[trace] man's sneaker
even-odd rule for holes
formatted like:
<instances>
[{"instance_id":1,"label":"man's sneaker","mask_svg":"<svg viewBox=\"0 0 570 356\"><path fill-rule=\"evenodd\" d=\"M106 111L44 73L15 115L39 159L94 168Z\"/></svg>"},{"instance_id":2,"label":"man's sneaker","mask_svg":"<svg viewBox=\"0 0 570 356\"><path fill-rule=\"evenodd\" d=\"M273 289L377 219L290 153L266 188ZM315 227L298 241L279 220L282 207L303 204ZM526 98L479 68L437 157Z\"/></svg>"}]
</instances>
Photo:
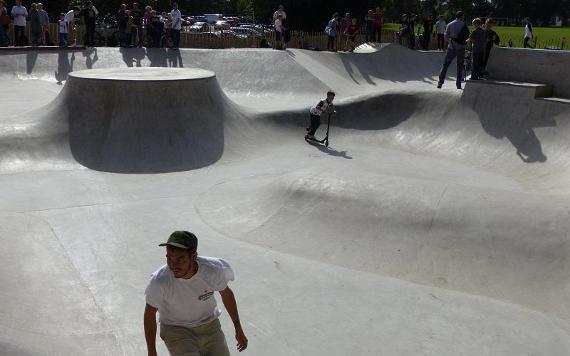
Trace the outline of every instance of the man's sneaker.
<instances>
[{"instance_id":1,"label":"man's sneaker","mask_svg":"<svg viewBox=\"0 0 570 356\"><path fill-rule=\"evenodd\" d=\"M314 135L307 134L306 136L305 134L305 138L307 139L314 140L316 139Z\"/></svg>"},{"instance_id":2,"label":"man's sneaker","mask_svg":"<svg viewBox=\"0 0 570 356\"><path fill-rule=\"evenodd\" d=\"M457 85L457 87L456 85L457 89L461 90L462 89L461 85Z\"/></svg>"},{"instance_id":3,"label":"man's sneaker","mask_svg":"<svg viewBox=\"0 0 570 356\"><path fill-rule=\"evenodd\" d=\"M437 88L442 88L443 83L438 83L437 86Z\"/></svg>"}]
</instances>

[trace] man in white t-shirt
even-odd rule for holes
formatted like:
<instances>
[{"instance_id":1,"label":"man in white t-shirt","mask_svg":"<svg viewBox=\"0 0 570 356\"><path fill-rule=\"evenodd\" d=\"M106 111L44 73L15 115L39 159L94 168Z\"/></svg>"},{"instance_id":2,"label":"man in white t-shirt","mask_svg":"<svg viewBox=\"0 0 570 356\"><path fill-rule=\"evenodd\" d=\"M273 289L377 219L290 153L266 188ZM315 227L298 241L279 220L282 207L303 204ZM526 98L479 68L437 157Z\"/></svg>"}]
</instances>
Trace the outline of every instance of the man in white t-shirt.
<instances>
[{"instance_id":1,"label":"man in white t-shirt","mask_svg":"<svg viewBox=\"0 0 570 356\"><path fill-rule=\"evenodd\" d=\"M158 246L166 246L167 264L153 273L146 291L146 305L144 315L144 326L148 355L157 356L156 345L156 315L158 311L160 324L160 335L172 356L195 355L228 356L230 355L218 318L221 313L214 296L214 292L219 292L223 303L234 324L238 351L246 350L248 341L241 327L235 296L227 284L234 279L233 270L227 262L222 259L197 255L197 236L187 231L174 231L166 242Z\"/></svg>"},{"instance_id":2,"label":"man in white t-shirt","mask_svg":"<svg viewBox=\"0 0 570 356\"><path fill-rule=\"evenodd\" d=\"M180 33L182 24L182 20L181 13L178 8L178 4L176 3L172 3L173 8L170 13L172 21L171 26L171 33L173 44L173 48L178 50L179 46L180 38Z\"/></svg>"},{"instance_id":3,"label":"man in white t-shirt","mask_svg":"<svg viewBox=\"0 0 570 356\"><path fill-rule=\"evenodd\" d=\"M79 13L80 11L79 7L75 6L75 7L68 11L65 15L64 20L67 22L68 26L68 41L74 45L76 44L76 35L75 37L76 31L75 16L80 14Z\"/></svg>"},{"instance_id":4,"label":"man in white t-shirt","mask_svg":"<svg viewBox=\"0 0 570 356\"><path fill-rule=\"evenodd\" d=\"M28 15L27 9L23 6L21 0L16 0L16 5L12 7L11 13L14 19L14 24L15 46L25 46L25 37L26 19Z\"/></svg>"},{"instance_id":5,"label":"man in white t-shirt","mask_svg":"<svg viewBox=\"0 0 570 356\"><path fill-rule=\"evenodd\" d=\"M275 11L273 15L273 19L276 20L278 19L279 15L281 15L281 19L284 20L286 20L286 14L284 10L284 6L283 5L279 5L278 8L279 9Z\"/></svg>"}]
</instances>

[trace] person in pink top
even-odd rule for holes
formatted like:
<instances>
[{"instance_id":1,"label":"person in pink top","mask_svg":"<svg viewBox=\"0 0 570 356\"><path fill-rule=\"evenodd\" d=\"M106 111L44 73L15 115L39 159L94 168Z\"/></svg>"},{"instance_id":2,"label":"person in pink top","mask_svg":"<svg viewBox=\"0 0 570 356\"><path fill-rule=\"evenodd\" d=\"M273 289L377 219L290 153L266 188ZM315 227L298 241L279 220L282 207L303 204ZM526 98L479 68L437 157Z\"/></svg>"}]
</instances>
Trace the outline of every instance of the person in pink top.
<instances>
[{"instance_id":1,"label":"person in pink top","mask_svg":"<svg viewBox=\"0 0 570 356\"><path fill-rule=\"evenodd\" d=\"M380 7L376 7L376 9L373 16L374 20L374 25L375 41L377 42L381 42L381 34L384 22L384 12Z\"/></svg>"}]
</instances>

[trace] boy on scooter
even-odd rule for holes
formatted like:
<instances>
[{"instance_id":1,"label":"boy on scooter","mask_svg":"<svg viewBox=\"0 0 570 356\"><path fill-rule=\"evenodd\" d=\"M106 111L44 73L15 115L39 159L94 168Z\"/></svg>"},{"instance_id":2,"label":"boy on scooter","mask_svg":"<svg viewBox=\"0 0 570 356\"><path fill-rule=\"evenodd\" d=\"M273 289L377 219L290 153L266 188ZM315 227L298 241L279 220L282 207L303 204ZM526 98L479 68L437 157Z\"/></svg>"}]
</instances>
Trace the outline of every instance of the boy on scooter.
<instances>
[{"instance_id":1,"label":"boy on scooter","mask_svg":"<svg viewBox=\"0 0 570 356\"><path fill-rule=\"evenodd\" d=\"M326 98L319 101L315 106L310 108L310 126L306 128L307 132L305 139L312 140L316 140L315 136L314 136L321 123L320 116L321 118L322 113L326 112L330 113L334 112L333 101L335 97L335 93L332 91L328 91Z\"/></svg>"}]
</instances>

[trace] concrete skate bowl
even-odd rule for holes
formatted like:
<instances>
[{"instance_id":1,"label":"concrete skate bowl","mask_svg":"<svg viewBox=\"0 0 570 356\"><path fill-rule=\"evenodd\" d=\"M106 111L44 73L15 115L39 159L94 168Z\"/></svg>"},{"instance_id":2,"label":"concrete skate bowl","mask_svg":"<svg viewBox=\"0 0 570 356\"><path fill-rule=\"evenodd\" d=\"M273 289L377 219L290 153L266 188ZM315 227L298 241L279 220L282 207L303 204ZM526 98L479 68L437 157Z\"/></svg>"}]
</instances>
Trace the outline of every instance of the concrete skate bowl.
<instances>
[{"instance_id":1,"label":"concrete skate bowl","mask_svg":"<svg viewBox=\"0 0 570 356\"><path fill-rule=\"evenodd\" d=\"M155 241L164 228L188 226L199 231L202 252L231 256L239 274L236 283L243 319L250 321L252 355L468 355L567 355L570 348L569 262L569 194L570 106L537 99L527 90L468 83L463 93L455 90L452 79L438 92L433 84L442 54L417 53L395 46L380 46L375 54L337 54L300 51L157 51L98 49L99 59L89 66L114 69L140 65L199 67L215 71L219 86L211 85L204 96L175 98L185 111L213 106L214 120L185 126L183 115L160 120L168 107L128 108L147 105L121 89L103 93L111 103L131 103L110 114L110 107L71 95L74 73L59 96L43 109L16 116L2 133L2 148L10 151L4 165L19 159L18 189L6 191L3 209L10 212L33 211L23 218L3 217L4 235L17 240L28 233L51 242L46 251L57 261L71 260L58 276L71 301L93 300L93 315L85 313L87 320L71 319L69 308L52 313L47 305L59 295L39 304L34 299L49 278L42 272L42 284L26 286L26 306L40 305L46 316L66 325L67 342L52 325L24 321L33 313L14 311L2 327L9 339L28 346L36 332L60 354L78 354L72 327L76 328L87 353L143 354L145 350L140 328L140 301L148 272L154 267ZM307 145L303 140L308 108L329 89L337 91L337 112L333 117L329 147ZM59 54L39 54L28 75L24 56L11 62L14 86L24 88L26 75L51 83ZM175 140L169 156L160 156L180 133L186 143L206 137L199 145L216 152L202 161L194 153L200 149ZM8 342L1 349L21 355L32 348ZM19 287L12 282L3 294L16 306ZM86 68L88 58L77 53L73 70ZM13 256L8 265L22 271L21 280L31 277ZM95 170L126 173L177 172L163 175L107 174ZM135 121L151 111L159 122ZM124 249L138 252L142 253L125 262ZM128 121L107 122L101 119L115 115ZM81 290L63 285L74 277ZM71 117L89 107L89 117ZM35 240L26 238L26 249L37 247ZM286 70L271 74L280 60ZM200 128L210 128L199 138L192 135ZM238 62L239 74L229 66L235 58Z\"/></svg>"}]
</instances>

